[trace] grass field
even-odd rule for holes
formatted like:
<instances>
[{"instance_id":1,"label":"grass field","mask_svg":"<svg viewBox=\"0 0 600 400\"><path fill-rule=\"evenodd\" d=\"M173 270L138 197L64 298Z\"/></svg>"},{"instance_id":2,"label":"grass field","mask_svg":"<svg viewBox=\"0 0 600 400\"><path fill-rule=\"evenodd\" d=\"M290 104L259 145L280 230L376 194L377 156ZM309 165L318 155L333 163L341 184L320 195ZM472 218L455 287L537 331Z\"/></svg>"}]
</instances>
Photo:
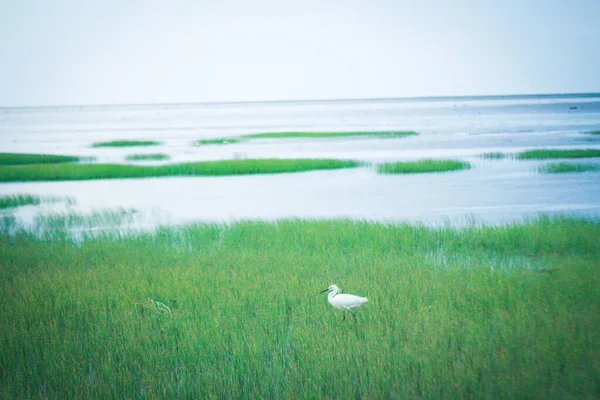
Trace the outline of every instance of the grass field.
<instances>
[{"instance_id":1,"label":"grass field","mask_svg":"<svg viewBox=\"0 0 600 400\"><path fill-rule=\"evenodd\" d=\"M27 205L35 205L40 204L41 200L38 196L25 195L14 195L10 196L0 196L0 209L12 208Z\"/></svg>"},{"instance_id":2,"label":"grass field","mask_svg":"<svg viewBox=\"0 0 600 400\"><path fill-rule=\"evenodd\" d=\"M444 398L453 399L556 398L596 398L600 390L600 240L600 223L566 218L543 218L519 225L492 227L439 228L344 221L317 221L241 222L230 225L201 224L131 237L104 236L73 243L60 234L40 239L25 233L10 236L0 227L0 287L3 301L0 324L0 392L2 398ZM345 322L318 292L334 282L348 293L369 297L369 302Z\"/></svg>"},{"instance_id":3,"label":"grass field","mask_svg":"<svg viewBox=\"0 0 600 400\"><path fill-rule=\"evenodd\" d=\"M600 157L600 149L537 149L533 150L530 150L517 153L516 158L524 160L549 159L562 158L583 158Z\"/></svg>"},{"instance_id":4,"label":"grass field","mask_svg":"<svg viewBox=\"0 0 600 400\"><path fill-rule=\"evenodd\" d=\"M275 132L259 133L240 136L241 139L251 139L274 138L313 138L336 137L370 136L385 138L404 137L418 135L418 132L408 131L366 131L364 132Z\"/></svg>"},{"instance_id":5,"label":"grass field","mask_svg":"<svg viewBox=\"0 0 600 400\"><path fill-rule=\"evenodd\" d=\"M0 166L0 182L31 181L80 180L101 179L132 178L162 177L167 176L213 176L299 172L314 170L348 168L359 166L359 162L348 160L322 159L239 159L237 160L205 161L155 166L149 166L122 164L82 164L62 165L58 164L48 165Z\"/></svg>"},{"instance_id":6,"label":"grass field","mask_svg":"<svg viewBox=\"0 0 600 400\"><path fill-rule=\"evenodd\" d=\"M398 174L415 173L438 172L442 172L469 169L471 163L454 160L432 160L424 160L400 162L394 162L378 164L377 169L378 173L383 174Z\"/></svg>"},{"instance_id":7,"label":"grass field","mask_svg":"<svg viewBox=\"0 0 600 400\"><path fill-rule=\"evenodd\" d=\"M577 172L596 171L600 171L600 166L596 164L588 164L570 163L563 162L559 163L554 163L541 166L538 168L538 172L547 173L564 173Z\"/></svg>"},{"instance_id":8,"label":"grass field","mask_svg":"<svg viewBox=\"0 0 600 400\"><path fill-rule=\"evenodd\" d=\"M167 160L170 158L169 155L161 153L155 153L153 154L134 154L128 155L126 156L126 160L133 161L158 161Z\"/></svg>"},{"instance_id":9,"label":"grass field","mask_svg":"<svg viewBox=\"0 0 600 400\"><path fill-rule=\"evenodd\" d=\"M239 139L235 138L215 138L213 139L204 139L196 140L194 143L195 146L210 145L215 145L231 144L239 142Z\"/></svg>"},{"instance_id":10,"label":"grass field","mask_svg":"<svg viewBox=\"0 0 600 400\"><path fill-rule=\"evenodd\" d=\"M113 140L115 141L101 142L92 143L92 147L129 147L144 146L148 146L161 145L162 143L157 141L143 140L145 141L127 140Z\"/></svg>"},{"instance_id":11,"label":"grass field","mask_svg":"<svg viewBox=\"0 0 600 400\"><path fill-rule=\"evenodd\" d=\"M11 153L0 153L0 166L5 165L15 165L38 164L47 164L77 162L81 158L74 156L52 155L42 154Z\"/></svg>"}]
</instances>

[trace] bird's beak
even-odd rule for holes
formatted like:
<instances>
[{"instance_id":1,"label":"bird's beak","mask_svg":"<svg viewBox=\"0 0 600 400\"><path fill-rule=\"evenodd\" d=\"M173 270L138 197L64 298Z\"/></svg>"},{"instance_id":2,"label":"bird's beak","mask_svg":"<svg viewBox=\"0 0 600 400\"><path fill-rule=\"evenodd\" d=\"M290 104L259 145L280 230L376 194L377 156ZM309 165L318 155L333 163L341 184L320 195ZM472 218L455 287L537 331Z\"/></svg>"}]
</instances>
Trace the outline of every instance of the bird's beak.
<instances>
[{"instance_id":1,"label":"bird's beak","mask_svg":"<svg viewBox=\"0 0 600 400\"><path fill-rule=\"evenodd\" d=\"M329 291L329 288L327 288L323 290L319 293L323 293Z\"/></svg>"}]
</instances>

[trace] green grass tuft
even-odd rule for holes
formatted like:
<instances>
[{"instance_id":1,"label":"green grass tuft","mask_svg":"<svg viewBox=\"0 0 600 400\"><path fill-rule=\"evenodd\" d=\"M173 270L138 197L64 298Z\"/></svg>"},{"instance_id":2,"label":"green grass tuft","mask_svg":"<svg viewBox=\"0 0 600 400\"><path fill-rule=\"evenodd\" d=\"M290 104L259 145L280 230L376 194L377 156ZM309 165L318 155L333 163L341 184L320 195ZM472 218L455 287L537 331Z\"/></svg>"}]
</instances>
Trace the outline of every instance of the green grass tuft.
<instances>
[{"instance_id":1,"label":"green grass tuft","mask_svg":"<svg viewBox=\"0 0 600 400\"><path fill-rule=\"evenodd\" d=\"M4 196L0 197L0 209L4 209L28 205L36 205L40 204L41 200L39 197L28 195L13 195L11 196Z\"/></svg>"},{"instance_id":2,"label":"green grass tuft","mask_svg":"<svg viewBox=\"0 0 600 400\"><path fill-rule=\"evenodd\" d=\"M0 182L27 181L87 180L95 179L140 178L172 176L213 176L299 172L314 170L348 168L360 166L360 162L349 160L321 159L238 159L234 160L206 161L154 166L121 164L31 165L17 166L6 166L0 167Z\"/></svg>"},{"instance_id":3,"label":"green grass tuft","mask_svg":"<svg viewBox=\"0 0 600 400\"><path fill-rule=\"evenodd\" d=\"M566 218L543 218L512 226L429 227L346 221L315 221L241 222L230 224L198 224L180 228L164 228L147 235L86 238L80 242L0 230L0 286L3 307L0 316L0 392L4 398L364 398L432 399L597 398L600 372L600 277L598 273L600 222ZM318 292L335 283L345 292L368 297L370 301L345 321Z\"/></svg>"},{"instance_id":4,"label":"green grass tuft","mask_svg":"<svg viewBox=\"0 0 600 400\"><path fill-rule=\"evenodd\" d=\"M398 162L385 163L377 165L377 172L381 174L398 174L415 173L438 172L452 171L457 170L470 169L470 163L456 160L432 160L427 159L425 160Z\"/></svg>"},{"instance_id":5,"label":"green grass tuft","mask_svg":"<svg viewBox=\"0 0 600 400\"><path fill-rule=\"evenodd\" d=\"M388 132L382 131L367 131L365 132L281 132L261 133L245 135L241 136L242 139L278 138L314 138L337 137L368 136L372 136L384 138L403 137L418 135L418 132L408 131L392 131Z\"/></svg>"},{"instance_id":6,"label":"green grass tuft","mask_svg":"<svg viewBox=\"0 0 600 400\"><path fill-rule=\"evenodd\" d=\"M494 160L503 159L510 157L510 154L505 153L501 152L489 152L487 153L482 153L480 157L484 159L490 159Z\"/></svg>"},{"instance_id":7,"label":"green grass tuft","mask_svg":"<svg viewBox=\"0 0 600 400\"><path fill-rule=\"evenodd\" d=\"M40 197L31 195L23 194L18 194L16 195L6 196L0 197L0 209L3 209L16 207L30 205L36 205L44 203L52 203L63 202L68 205L72 205L76 203L74 199L70 197L66 197L44 196Z\"/></svg>"},{"instance_id":8,"label":"green grass tuft","mask_svg":"<svg viewBox=\"0 0 600 400\"><path fill-rule=\"evenodd\" d=\"M156 154L136 154L128 155L126 156L126 160L135 161L155 161L168 160L170 157L166 154L158 153L154 153Z\"/></svg>"},{"instance_id":9,"label":"green grass tuft","mask_svg":"<svg viewBox=\"0 0 600 400\"><path fill-rule=\"evenodd\" d=\"M145 146L149 146L160 145L163 143L156 141L145 141L123 140L113 140L115 141L101 142L92 143L92 147L126 147Z\"/></svg>"},{"instance_id":10,"label":"green grass tuft","mask_svg":"<svg viewBox=\"0 0 600 400\"><path fill-rule=\"evenodd\" d=\"M594 164L590 164L570 163L563 162L559 163L555 163L541 166L538 168L538 172L545 173L564 173L577 172L596 171L600 171L600 165Z\"/></svg>"},{"instance_id":11,"label":"green grass tuft","mask_svg":"<svg viewBox=\"0 0 600 400\"><path fill-rule=\"evenodd\" d=\"M23 165L28 164L67 163L80 161L80 157L59 155L39 154L13 153L0 153L0 165Z\"/></svg>"},{"instance_id":12,"label":"green grass tuft","mask_svg":"<svg viewBox=\"0 0 600 400\"><path fill-rule=\"evenodd\" d=\"M194 143L195 146L222 144L231 144L238 143L240 139L234 138L216 138L212 139L204 139L196 140Z\"/></svg>"},{"instance_id":13,"label":"green grass tuft","mask_svg":"<svg viewBox=\"0 0 600 400\"><path fill-rule=\"evenodd\" d=\"M524 160L539 159L570 158L583 158L600 157L600 149L536 149L521 152L516 155L516 158Z\"/></svg>"}]
</instances>

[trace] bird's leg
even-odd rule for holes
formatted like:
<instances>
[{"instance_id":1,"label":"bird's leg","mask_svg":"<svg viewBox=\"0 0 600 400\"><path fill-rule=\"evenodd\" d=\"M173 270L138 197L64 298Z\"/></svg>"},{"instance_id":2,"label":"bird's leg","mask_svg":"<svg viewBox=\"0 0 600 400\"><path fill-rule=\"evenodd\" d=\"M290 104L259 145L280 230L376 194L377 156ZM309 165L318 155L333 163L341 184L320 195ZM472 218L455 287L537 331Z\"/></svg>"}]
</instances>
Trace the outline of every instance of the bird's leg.
<instances>
[{"instance_id":1,"label":"bird's leg","mask_svg":"<svg viewBox=\"0 0 600 400\"><path fill-rule=\"evenodd\" d=\"M343 319L341 320L345 321L346 317L346 312L345 311L341 312L343 313Z\"/></svg>"}]
</instances>

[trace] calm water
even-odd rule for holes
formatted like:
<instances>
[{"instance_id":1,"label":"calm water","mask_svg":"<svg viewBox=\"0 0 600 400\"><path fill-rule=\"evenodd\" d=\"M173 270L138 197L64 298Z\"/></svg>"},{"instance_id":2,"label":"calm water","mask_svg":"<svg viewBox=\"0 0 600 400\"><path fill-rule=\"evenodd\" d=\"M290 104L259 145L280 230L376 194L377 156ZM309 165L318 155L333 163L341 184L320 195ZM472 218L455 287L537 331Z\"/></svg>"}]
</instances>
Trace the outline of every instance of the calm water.
<instances>
[{"instance_id":1,"label":"calm water","mask_svg":"<svg viewBox=\"0 0 600 400\"><path fill-rule=\"evenodd\" d=\"M209 177L0 184L0 195L23 193L47 196L69 196L76 201L71 205L61 203L21 208L14 212L25 220L39 213L82 212L123 207L139 210L139 223L146 226L167 222L178 223L201 220L226 221L251 218L334 217L434 223L476 221L495 223L518 220L541 213L570 213L600 216L600 172L550 175L539 174L534 169L545 162L490 161L479 158L480 153L495 151L513 152L534 148L600 148L600 137L584 133L600 129L600 94L583 95L516 96L223 104L189 104L18 108L0 109L0 144L2 152L56 153L96 157L99 162L125 162L125 156L134 153L167 153L171 162L239 158L274 157L324 157L365 160L373 162L427 158L454 158L471 161L473 168L467 171L432 174L381 176L366 168L349 170L235 177ZM223 146L191 146L196 139L285 130L319 131L368 130L416 130L420 136L398 139L357 138L260 140ZM148 148L92 148L91 143L115 139L160 140L164 145ZM598 159L582 161L600 163Z\"/></svg>"}]
</instances>

